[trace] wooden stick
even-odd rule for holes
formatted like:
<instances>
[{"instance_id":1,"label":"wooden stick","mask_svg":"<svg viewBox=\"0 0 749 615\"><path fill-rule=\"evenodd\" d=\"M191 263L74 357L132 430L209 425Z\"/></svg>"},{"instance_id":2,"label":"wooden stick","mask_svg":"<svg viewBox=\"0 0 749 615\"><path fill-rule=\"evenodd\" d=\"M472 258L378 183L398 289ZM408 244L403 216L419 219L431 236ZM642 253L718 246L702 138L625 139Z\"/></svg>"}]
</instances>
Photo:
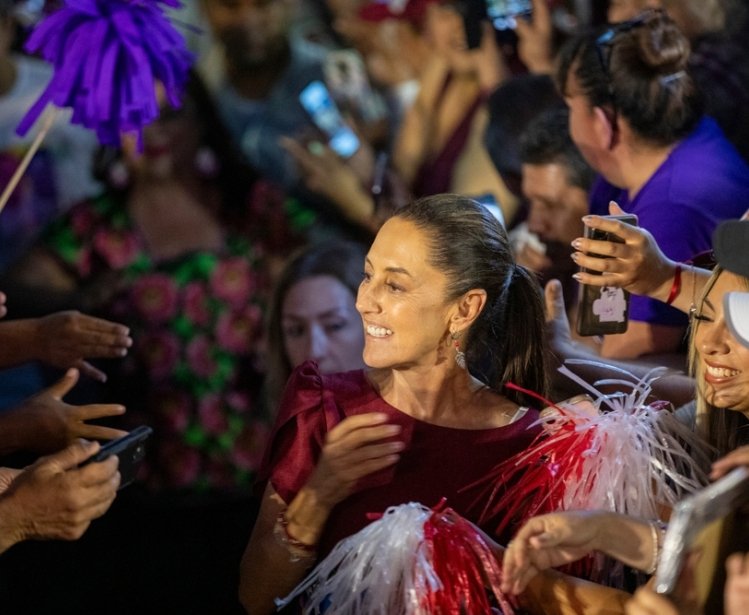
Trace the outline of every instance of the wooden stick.
<instances>
[{"instance_id":1,"label":"wooden stick","mask_svg":"<svg viewBox=\"0 0 749 615\"><path fill-rule=\"evenodd\" d=\"M21 180L33 157L38 150L47 134L56 120L60 110L55 106L52 111L47 113L42 126L18 167L0 197L0 214L4 208Z\"/></svg>"}]
</instances>

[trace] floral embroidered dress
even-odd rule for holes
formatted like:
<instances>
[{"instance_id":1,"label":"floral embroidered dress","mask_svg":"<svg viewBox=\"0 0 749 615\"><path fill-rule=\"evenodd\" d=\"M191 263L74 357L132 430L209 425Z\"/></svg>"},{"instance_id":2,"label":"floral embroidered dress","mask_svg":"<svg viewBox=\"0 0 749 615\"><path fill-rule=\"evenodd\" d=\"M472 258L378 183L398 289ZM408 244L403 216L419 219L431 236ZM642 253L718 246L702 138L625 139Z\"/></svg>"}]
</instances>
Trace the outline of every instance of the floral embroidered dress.
<instances>
[{"instance_id":1,"label":"floral embroidered dress","mask_svg":"<svg viewBox=\"0 0 749 615\"><path fill-rule=\"evenodd\" d=\"M111 275L120 289L104 306L101 315L128 325L135 343L127 358L108 369L113 400L128 405L127 424L147 424L154 428L154 436L148 443L142 478L153 488L214 488L227 489L249 485L259 464L269 428L256 403L261 380L254 356L261 333L263 306L269 286L262 247L244 236L227 234L224 250L219 254L200 250L166 262L155 262L148 254L143 240L120 198L108 196L80 204L47 232L45 244L82 286Z\"/></svg>"}]
</instances>

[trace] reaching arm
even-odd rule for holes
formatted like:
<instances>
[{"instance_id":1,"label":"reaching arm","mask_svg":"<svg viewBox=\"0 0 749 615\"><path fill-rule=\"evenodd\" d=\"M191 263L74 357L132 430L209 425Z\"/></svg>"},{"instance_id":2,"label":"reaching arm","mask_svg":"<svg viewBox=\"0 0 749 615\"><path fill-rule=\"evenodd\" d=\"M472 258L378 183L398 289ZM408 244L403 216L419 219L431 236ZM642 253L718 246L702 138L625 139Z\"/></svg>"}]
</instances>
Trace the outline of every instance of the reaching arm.
<instances>
[{"instance_id":1,"label":"reaching arm","mask_svg":"<svg viewBox=\"0 0 749 615\"><path fill-rule=\"evenodd\" d=\"M545 292L547 327L550 347L554 356L558 361L563 362L568 359L580 359L595 362L588 364L577 364L572 368L575 373L588 382L592 382L612 376L612 370L606 368L607 365L628 371L637 379L642 379L652 368L659 366L655 362L615 360L610 358L602 358L587 346L572 339L569 323L564 306L561 285L558 280L552 280L546 285ZM695 393L695 384L692 378L681 372L674 371L661 377L653 383L653 397L670 401L675 406L680 406L692 400ZM564 379L557 388L565 390L572 385ZM569 389L568 394L576 393L580 391Z\"/></svg>"},{"instance_id":2,"label":"reaching arm","mask_svg":"<svg viewBox=\"0 0 749 615\"><path fill-rule=\"evenodd\" d=\"M86 422L98 418L121 415L126 410L123 406L115 404L91 404L80 406L69 405L62 399L77 383L79 375L77 369L70 369L57 383L26 400L19 406L9 411L0 413L0 454L6 454L20 450L44 454L56 452L71 444L78 438L97 439L112 439L123 436L127 432L102 426L90 424Z\"/></svg>"}]
</instances>

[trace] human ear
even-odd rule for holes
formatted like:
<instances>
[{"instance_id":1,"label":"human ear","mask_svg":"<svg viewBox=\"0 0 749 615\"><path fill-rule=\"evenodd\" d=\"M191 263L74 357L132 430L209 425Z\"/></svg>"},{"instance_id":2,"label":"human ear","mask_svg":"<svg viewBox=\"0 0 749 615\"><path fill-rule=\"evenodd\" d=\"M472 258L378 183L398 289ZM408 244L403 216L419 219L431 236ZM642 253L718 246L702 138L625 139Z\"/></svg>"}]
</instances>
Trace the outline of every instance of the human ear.
<instances>
[{"instance_id":1,"label":"human ear","mask_svg":"<svg viewBox=\"0 0 749 615\"><path fill-rule=\"evenodd\" d=\"M610 150L616 143L617 128L616 121L616 116L601 107L593 107L594 123L594 132L596 140L601 149Z\"/></svg>"},{"instance_id":2,"label":"human ear","mask_svg":"<svg viewBox=\"0 0 749 615\"><path fill-rule=\"evenodd\" d=\"M465 293L456 301L455 310L450 320L451 326L460 331L468 329L478 317L485 307L487 299L487 292L483 289L471 289Z\"/></svg>"}]
</instances>

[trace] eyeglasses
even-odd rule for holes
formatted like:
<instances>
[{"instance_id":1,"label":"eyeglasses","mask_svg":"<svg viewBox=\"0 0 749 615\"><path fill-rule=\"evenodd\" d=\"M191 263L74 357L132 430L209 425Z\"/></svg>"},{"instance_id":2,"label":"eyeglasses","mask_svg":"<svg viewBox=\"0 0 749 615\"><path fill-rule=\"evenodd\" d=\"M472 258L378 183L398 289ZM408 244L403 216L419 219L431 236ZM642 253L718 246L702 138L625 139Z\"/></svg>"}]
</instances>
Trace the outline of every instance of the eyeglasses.
<instances>
[{"instance_id":1,"label":"eyeglasses","mask_svg":"<svg viewBox=\"0 0 749 615\"><path fill-rule=\"evenodd\" d=\"M611 57L616 39L620 34L628 32L644 26L657 17L664 15L663 9L648 9L639 14L638 16L630 20L613 25L598 37L595 42L595 50L605 77L607 82L608 93L611 100L615 105L615 100L613 84L611 77L610 68Z\"/></svg>"}]
</instances>

